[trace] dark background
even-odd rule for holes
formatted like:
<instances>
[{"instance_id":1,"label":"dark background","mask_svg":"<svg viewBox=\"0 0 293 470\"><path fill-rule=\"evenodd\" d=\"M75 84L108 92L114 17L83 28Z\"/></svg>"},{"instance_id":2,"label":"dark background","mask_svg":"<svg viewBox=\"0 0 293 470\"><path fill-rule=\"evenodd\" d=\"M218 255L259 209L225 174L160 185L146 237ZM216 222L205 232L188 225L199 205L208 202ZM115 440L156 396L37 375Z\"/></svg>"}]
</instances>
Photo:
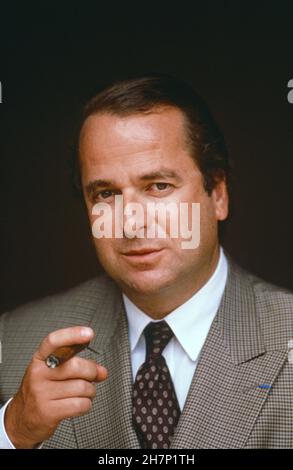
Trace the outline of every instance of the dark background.
<instances>
[{"instance_id":1,"label":"dark background","mask_svg":"<svg viewBox=\"0 0 293 470\"><path fill-rule=\"evenodd\" d=\"M288 104L288 81L293 78L293 10L289 2L227 2L180 2L175 4L144 2L115 2L104 8L100 2L54 3L0 5L0 80L2 84L3 102L0 106L1 204L0 210L1 246L0 312L32 299L68 288L96 274L99 268L90 240L90 233L82 203L73 192L70 177L70 161L82 107L87 100L110 80L147 72L164 72L177 75L189 81L208 102L225 135L235 168L234 214L228 225L224 246L241 265L265 279L293 290L292 221L292 206L293 104Z\"/></svg>"}]
</instances>

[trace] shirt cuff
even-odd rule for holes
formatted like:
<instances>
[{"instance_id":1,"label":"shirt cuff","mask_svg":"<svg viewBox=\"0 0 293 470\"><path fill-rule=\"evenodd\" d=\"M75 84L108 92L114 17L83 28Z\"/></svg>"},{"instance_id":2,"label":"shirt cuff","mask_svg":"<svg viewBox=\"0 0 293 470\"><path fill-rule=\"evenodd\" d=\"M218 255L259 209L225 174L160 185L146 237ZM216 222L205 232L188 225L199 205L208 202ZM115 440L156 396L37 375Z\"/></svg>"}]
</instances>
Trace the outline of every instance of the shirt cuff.
<instances>
[{"instance_id":1,"label":"shirt cuff","mask_svg":"<svg viewBox=\"0 0 293 470\"><path fill-rule=\"evenodd\" d=\"M0 410L0 449L15 449L15 448L8 436L6 432L4 421L5 413L7 407L13 398L12 396L5 404ZM41 443L40 446L36 447L36 449L40 449L43 447L43 443Z\"/></svg>"},{"instance_id":2,"label":"shirt cuff","mask_svg":"<svg viewBox=\"0 0 293 470\"><path fill-rule=\"evenodd\" d=\"M6 432L4 422L4 418L6 409L13 397L12 396L0 410L0 449L15 449Z\"/></svg>"}]
</instances>

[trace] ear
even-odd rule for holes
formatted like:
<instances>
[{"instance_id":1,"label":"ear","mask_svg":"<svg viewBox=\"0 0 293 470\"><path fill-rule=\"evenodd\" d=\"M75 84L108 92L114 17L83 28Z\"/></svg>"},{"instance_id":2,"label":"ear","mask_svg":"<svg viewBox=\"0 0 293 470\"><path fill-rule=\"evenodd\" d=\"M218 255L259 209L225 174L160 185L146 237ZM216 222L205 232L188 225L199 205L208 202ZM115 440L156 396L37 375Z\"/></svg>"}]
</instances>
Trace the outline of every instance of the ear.
<instances>
[{"instance_id":1,"label":"ear","mask_svg":"<svg viewBox=\"0 0 293 470\"><path fill-rule=\"evenodd\" d=\"M215 186L212 191L211 196L214 206L215 213L216 219L220 221L226 219L228 215L229 210L228 209L229 204L229 200L226 182L225 178L220 178L217 182Z\"/></svg>"}]
</instances>

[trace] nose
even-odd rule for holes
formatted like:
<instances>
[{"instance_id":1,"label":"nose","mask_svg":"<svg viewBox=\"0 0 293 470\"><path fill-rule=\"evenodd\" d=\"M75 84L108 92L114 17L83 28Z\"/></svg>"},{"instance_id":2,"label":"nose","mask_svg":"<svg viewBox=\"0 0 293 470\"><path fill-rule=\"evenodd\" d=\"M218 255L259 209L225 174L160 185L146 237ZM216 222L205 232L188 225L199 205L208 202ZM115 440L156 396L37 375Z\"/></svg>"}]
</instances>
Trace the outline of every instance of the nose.
<instances>
[{"instance_id":1,"label":"nose","mask_svg":"<svg viewBox=\"0 0 293 470\"><path fill-rule=\"evenodd\" d=\"M146 204L143 198L135 192L133 193L128 193L123 194L123 235L127 238L144 238L147 220L146 215Z\"/></svg>"}]
</instances>

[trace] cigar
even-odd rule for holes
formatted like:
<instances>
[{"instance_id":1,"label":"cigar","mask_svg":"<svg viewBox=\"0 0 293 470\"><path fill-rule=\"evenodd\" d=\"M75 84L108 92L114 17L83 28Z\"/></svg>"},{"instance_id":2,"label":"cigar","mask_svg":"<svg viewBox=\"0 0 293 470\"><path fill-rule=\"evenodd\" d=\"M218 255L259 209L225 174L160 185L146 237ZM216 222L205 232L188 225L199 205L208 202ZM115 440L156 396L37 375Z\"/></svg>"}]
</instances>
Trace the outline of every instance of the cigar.
<instances>
[{"instance_id":1,"label":"cigar","mask_svg":"<svg viewBox=\"0 0 293 470\"><path fill-rule=\"evenodd\" d=\"M86 348L89 344L89 342L82 344L76 344L67 346L63 346L59 348L46 358L45 362L48 367L50 368L54 368L58 366L63 364L63 363L71 358L79 352L80 352Z\"/></svg>"}]
</instances>

